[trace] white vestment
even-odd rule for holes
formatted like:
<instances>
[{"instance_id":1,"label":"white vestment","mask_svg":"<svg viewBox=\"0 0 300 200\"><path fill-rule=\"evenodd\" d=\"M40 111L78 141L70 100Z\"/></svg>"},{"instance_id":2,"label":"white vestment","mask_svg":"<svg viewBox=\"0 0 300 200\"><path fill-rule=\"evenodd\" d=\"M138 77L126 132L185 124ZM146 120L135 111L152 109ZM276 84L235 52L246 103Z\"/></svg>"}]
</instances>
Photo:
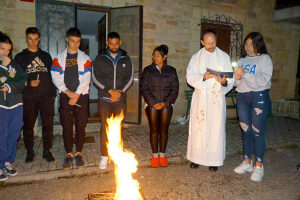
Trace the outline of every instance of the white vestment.
<instances>
[{"instance_id":1,"label":"white vestment","mask_svg":"<svg viewBox=\"0 0 300 200\"><path fill-rule=\"evenodd\" d=\"M187 69L187 82L195 89L192 97L190 113L188 146L187 149L187 159L195 163L206 166L222 166L225 158L226 135L225 131L226 113L226 105L225 94L231 90L233 86L234 80L233 78L227 78L227 87L223 86L213 78L203 81L203 78L206 68L222 72L231 72L233 71L228 54L218 48L217 47L213 53L208 52L205 48L201 48L197 53L192 56Z\"/></svg>"}]
</instances>

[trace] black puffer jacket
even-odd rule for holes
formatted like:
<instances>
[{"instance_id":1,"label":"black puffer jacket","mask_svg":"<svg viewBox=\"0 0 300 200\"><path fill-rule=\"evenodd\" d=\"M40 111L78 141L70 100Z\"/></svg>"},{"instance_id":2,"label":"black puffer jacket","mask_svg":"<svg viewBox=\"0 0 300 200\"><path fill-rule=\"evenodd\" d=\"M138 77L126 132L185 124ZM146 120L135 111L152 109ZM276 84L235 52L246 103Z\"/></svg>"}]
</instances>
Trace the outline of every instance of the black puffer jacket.
<instances>
[{"instance_id":1,"label":"black puffer jacket","mask_svg":"<svg viewBox=\"0 0 300 200\"><path fill-rule=\"evenodd\" d=\"M153 64L144 68L141 79L141 92L144 97L145 101L149 106L153 106L155 104L160 102L164 102L167 106L173 105L178 95L179 85L177 74L175 68L168 65L164 65L161 69L161 71L157 68L155 64L153 62Z\"/></svg>"}]
</instances>

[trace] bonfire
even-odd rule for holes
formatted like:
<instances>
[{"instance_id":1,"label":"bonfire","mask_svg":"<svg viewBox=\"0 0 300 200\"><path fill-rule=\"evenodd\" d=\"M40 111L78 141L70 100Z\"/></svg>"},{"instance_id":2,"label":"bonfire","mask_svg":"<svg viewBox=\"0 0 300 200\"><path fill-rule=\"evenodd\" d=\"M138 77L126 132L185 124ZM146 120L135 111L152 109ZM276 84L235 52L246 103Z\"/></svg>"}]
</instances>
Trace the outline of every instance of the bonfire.
<instances>
[{"instance_id":1,"label":"bonfire","mask_svg":"<svg viewBox=\"0 0 300 200\"><path fill-rule=\"evenodd\" d=\"M108 125L106 129L108 140L107 144L109 157L111 161L113 161L115 167L116 189L116 193L114 199L117 200L143 200L142 196L139 190L139 183L137 180L133 179L132 174L134 174L137 170L138 163L133 153L123 148L123 143L121 135L121 124L124 116L122 111L121 114L116 116L112 116L106 120Z\"/></svg>"}]
</instances>

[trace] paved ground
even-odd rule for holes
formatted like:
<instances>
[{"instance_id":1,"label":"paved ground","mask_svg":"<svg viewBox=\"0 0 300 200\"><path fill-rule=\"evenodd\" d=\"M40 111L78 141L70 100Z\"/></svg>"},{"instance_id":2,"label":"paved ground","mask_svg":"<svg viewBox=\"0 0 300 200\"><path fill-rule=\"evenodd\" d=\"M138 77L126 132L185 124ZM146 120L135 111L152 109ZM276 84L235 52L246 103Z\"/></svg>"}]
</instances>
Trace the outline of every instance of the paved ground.
<instances>
[{"instance_id":1,"label":"paved ground","mask_svg":"<svg viewBox=\"0 0 300 200\"><path fill-rule=\"evenodd\" d=\"M220 167L217 172L209 172L207 167L201 167L198 169L190 169L188 162L172 163L168 167L156 169L144 166L139 168L134 177L139 181L141 190L146 200L247 200L300 200L300 171L296 171L295 164L300 161L299 149L285 149L268 150L264 164L265 170L265 175L263 181L259 183L254 182L250 180L250 173L240 175L233 172L234 167L238 165L241 161L241 156L237 154L228 155L223 167ZM88 175L46 180L21 184L9 184L0 186L0 200L14 200L18 199L27 200L83 200L87 198L89 193L113 191L115 187L115 182L114 173L112 171L105 173L92 173Z\"/></svg>"},{"instance_id":2,"label":"paved ground","mask_svg":"<svg viewBox=\"0 0 300 200\"><path fill-rule=\"evenodd\" d=\"M51 163L47 162L41 158L42 154L42 143L41 138L35 138L35 144L34 149L37 155L33 163L24 163L26 152L22 139L21 138L18 144L18 149L15 163L14 164L19 173L18 176L9 178L5 183L26 182L36 180L40 180L77 175L93 173L103 173L97 167L100 155L99 148L99 136L98 132L89 132L87 134L88 138L84 146L83 155L86 167L82 169L66 170L62 170L62 163L65 155L62 136L55 136L52 151L56 161ZM272 121L268 119L266 137L267 149L294 148L300 148L300 121L298 120L281 117L274 117ZM151 150L150 146L147 126L132 126L124 129L124 147L133 152L136 156L140 166L148 166L151 158ZM181 125L171 124L169 131L169 140L167 150L167 154L170 161L178 163L185 161L187 139L188 137L188 125ZM227 130L227 155L240 154L242 153L242 147L241 132L236 119L227 120L226 128ZM114 166L110 166L106 171L111 171Z\"/></svg>"},{"instance_id":3,"label":"paved ground","mask_svg":"<svg viewBox=\"0 0 300 200\"><path fill-rule=\"evenodd\" d=\"M233 170L242 160L242 149L241 134L237 120L227 120L227 157L223 166L215 173L208 171L207 167L201 167L195 170L189 168L189 163L185 160L188 126L174 124L170 126L167 154L170 162L170 167L154 169L149 166L151 155L147 126L130 126L124 130L124 147L135 153L139 163L139 168L135 177L139 181L143 193L147 200L166 200L231 199L268 199L272 200L291 199L300 200L300 171L297 171L295 166L300 163L300 121L282 117L275 117L272 121L268 121L266 134L267 150L265 161L265 177L261 183L255 183L249 180L250 173L241 175L235 174ZM107 170L99 170L97 165L99 160L99 137L97 132L89 132L87 142L84 147L83 156L87 166L83 169L63 170L62 163L65 156L62 137L57 135L54 139L54 145L52 151L57 160L51 164L41 159L42 145L40 138L35 138L35 151L37 155L33 163L25 164L24 161L26 154L22 140L19 141L15 165L20 175L11 177L4 183L0 183L0 200L26 199L31 200L82 200L86 198L88 193L110 191L115 188L114 172L111 164Z\"/></svg>"}]
</instances>

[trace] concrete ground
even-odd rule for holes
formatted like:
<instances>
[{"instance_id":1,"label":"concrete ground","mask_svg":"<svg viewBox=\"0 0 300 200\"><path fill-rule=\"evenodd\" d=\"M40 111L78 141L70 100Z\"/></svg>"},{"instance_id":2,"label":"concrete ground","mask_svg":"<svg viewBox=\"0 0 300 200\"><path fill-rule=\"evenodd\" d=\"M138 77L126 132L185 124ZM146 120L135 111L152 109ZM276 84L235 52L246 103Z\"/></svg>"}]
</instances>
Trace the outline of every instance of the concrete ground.
<instances>
[{"instance_id":1,"label":"concrete ground","mask_svg":"<svg viewBox=\"0 0 300 200\"><path fill-rule=\"evenodd\" d=\"M124 130L124 147L135 154L139 162L139 168L135 177L139 180L144 196L150 200L161 199L300 199L300 171L297 171L295 166L300 163L300 121L281 117L274 117L273 121L269 120L267 124L266 140L267 146L267 151L265 159L265 177L261 183L255 183L249 180L251 174L237 175L232 171L242 160L242 147L241 134L237 120L227 120L227 155L224 165L215 173L209 172L206 166L195 170L189 169L189 164L185 158L188 133L188 125L170 125L167 153L170 163L170 167L154 169L149 167L151 155L147 126L130 126ZM11 177L0 186L0 199L6 200L15 199L85 199L88 193L114 190L114 174L112 165L106 170L99 170L97 165L99 161L99 139L98 132L89 132L84 148L83 155L86 165L84 169L62 170L62 163L65 155L61 136L55 136L52 151L57 160L51 164L41 159L42 145L40 137L35 139L35 151L37 155L33 163L24 164L26 153L22 140L19 141L15 166L19 173L16 177Z\"/></svg>"}]
</instances>

